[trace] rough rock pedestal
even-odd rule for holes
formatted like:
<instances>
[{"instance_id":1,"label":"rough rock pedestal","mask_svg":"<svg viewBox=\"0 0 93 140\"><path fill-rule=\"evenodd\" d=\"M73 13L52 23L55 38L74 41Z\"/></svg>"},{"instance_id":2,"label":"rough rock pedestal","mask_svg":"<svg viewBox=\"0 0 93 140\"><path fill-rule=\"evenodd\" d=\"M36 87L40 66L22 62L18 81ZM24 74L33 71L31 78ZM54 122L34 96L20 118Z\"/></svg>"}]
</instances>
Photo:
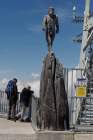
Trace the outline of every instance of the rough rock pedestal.
<instances>
[{"instance_id":1,"label":"rough rock pedestal","mask_svg":"<svg viewBox=\"0 0 93 140\"><path fill-rule=\"evenodd\" d=\"M40 106L38 115L38 126L40 129L57 130L64 130L65 128L69 129L69 111L68 106L67 95L65 89L64 81L63 76L63 69L62 64L60 64L58 60L56 58L54 54L55 53L48 53L44 60L43 65L42 73L41 73L40 90Z\"/></svg>"}]
</instances>

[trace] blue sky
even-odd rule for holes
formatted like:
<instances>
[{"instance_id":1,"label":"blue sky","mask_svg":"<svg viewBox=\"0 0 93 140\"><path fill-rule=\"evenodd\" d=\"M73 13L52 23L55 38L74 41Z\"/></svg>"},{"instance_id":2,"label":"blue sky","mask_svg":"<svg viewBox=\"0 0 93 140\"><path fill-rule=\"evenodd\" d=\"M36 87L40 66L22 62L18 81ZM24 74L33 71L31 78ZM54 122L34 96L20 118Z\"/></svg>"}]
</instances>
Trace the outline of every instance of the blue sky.
<instances>
[{"instance_id":1,"label":"blue sky","mask_svg":"<svg viewBox=\"0 0 93 140\"><path fill-rule=\"evenodd\" d=\"M11 79L12 77L16 77L19 79L28 81L32 78L32 74L40 74L42 66L43 59L47 53L47 47L44 34L42 31L42 22L43 16L47 14L47 10L49 6L53 6L55 8L56 12L59 17L60 30L59 34L57 34L54 42L53 49L55 53L57 58L63 63L64 67L70 67L70 68L74 67L79 63L80 45L80 44L73 43L72 38L78 34L81 33L82 28L82 24L73 24L72 21L72 14L73 0L21 0L0 0L0 80L5 79L3 78ZM86 0L76 0L77 12L77 14L82 16L83 15L84 5L84 1Z\"/></svg>"}]
</instances>

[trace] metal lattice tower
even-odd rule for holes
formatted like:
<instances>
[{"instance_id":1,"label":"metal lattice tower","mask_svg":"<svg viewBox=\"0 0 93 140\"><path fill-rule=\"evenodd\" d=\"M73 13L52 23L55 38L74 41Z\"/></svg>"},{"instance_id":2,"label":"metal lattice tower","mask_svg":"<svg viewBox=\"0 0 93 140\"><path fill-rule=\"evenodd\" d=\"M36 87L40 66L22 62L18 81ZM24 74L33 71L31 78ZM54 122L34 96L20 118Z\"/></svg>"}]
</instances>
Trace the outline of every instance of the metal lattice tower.
<instances>
[{"instance_id":1,"label":"metal lattice tower","mask_svg":"<svg viewBox=\"0 0 93 140\"><path fill-rule=\"evenodd\" d=\"M88 23L88 19L90 10L90 0L86 0L85 5L84 19L83 30L82 40L80 54L80 66L78 67L83 68L85 67L85 53L84 49L86 45L88 36L88 31L87 27Z\"/></svg>"},{"instance_id":2,"label":"metal lattice tower","mask_svg":"<svg viewBox=\"0 0 93 140\"><path fill-rule=\"evenodd\" d=\"M85 0L85 6L84 17L80 16L77 16L75 2L75 0L74 0L73 13L73 22L76 23L82 23L83 21L83 29L82 33L76 36L73 40L74 42L81 43L80 56L80 61L79 68L80 68L84 69L86 66L85 67L86 63L85 56L86 52L86 49L93 44L93 16L90 12L90 4L91 0Z\"/></svg>"}]
</instances>

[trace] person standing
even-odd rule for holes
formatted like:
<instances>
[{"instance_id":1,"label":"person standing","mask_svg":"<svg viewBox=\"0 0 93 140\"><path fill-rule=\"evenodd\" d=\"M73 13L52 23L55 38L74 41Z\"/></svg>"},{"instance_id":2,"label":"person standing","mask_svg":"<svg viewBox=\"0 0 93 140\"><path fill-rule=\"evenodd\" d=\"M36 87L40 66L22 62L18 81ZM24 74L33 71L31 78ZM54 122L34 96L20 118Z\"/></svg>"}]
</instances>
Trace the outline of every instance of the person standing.
<instances>
[{"instance_id":1,"label":"person standing","mask_svg":"<svg viewBox=\"0 0 93 140\"><path fill-rule=\"evenodd\" d=\"M17 80L15 77L14 79L9 81L6 87L5 91L7 95L7 97L9 104L8 114L8 118L9 120L12 119L16 120L16 105L18 97L18 93L17 84Z\"/></svg>"}]
</instances>

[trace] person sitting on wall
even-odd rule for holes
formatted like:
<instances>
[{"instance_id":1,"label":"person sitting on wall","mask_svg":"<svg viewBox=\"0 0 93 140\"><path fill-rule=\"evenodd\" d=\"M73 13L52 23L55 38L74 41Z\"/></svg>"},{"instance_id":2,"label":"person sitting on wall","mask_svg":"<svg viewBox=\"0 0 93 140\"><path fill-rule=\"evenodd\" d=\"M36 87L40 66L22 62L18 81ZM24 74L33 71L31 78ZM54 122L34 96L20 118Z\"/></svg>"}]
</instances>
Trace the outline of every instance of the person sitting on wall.
<instances>
[{"instance_id":1,"label":"person sitting on wall","mask_svg":"<svg viewBox=\"0 0 93 140\"><path fill-rule=\"evenodd\" d=\"M29 89L32 87L29 86L24 88L23 89L20 96L20 103L21 111L16 115L16 119L19 119L19 117L21 122L26 121L31 121L31 102L32 98L31 100L32 96L32 95L34 92Z\"/></svg>"}]
</instances>

